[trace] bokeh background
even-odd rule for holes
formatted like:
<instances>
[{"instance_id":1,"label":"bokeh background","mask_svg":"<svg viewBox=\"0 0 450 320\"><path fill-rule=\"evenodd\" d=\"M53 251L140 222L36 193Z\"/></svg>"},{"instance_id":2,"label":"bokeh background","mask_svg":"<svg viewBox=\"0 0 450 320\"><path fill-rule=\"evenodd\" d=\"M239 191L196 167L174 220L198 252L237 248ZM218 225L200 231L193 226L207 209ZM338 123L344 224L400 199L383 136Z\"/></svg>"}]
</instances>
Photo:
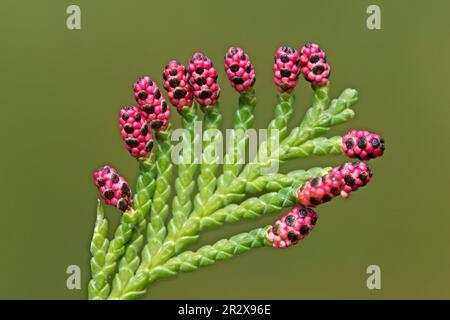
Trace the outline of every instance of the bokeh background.
<instances>
[{"instance_id":1,"label":"bokeh background","mask_svg":"<svg viewBox=\"0 0 450 320\"><path fill-rule=\"evenodd\" d=\"M231 127L237 96L225 80L222 64L223 55L229 46L242 46L249 54L256 68L258 100L256 127L263 128L269 122L276 99L272 78L273 53L280 44L299 47L307 40L317 41L326 51L333 70L331 94L336 97L346 86L358 89L360 96L355 120L333 130L331 134L342 133L351 128L367 129L382 133L387 141L387 151L384 157L370 163L375 175L372 183L348 201L337 200L320 208L320 220L313 234L300 245L289 250L258 249L227 262L155 283L146 298L159 299L235 298L302 299L320 298L335 299L450 298L450 219L448 207L450 115L448 75L450 71L449 1L367 1L363 0L327 1L156 1L132 0L120 2L79 0L41 1L21 1L3 0L0 4L0 88L1 124L0 191L0 299L84 299L89 278L89 244L94 222L97 192L91 180L91 171L107 162L116 167L134 185L138 166L124 148L118 132L117 112L120 106L132 104L131 83L141 74L150 74L161 84L162 67L172 58L187 61L194 51L202 50L216 62L223 91L221 101L225 127ZM197 245L209 243L245 230L273 222L274 216L208 231ZM301 79L297 91L295 123L299 122L312 98L309 85ZM284 170L344 162L344 156L301 160L288 163ZM66 8L70 3L81 6L82 30L66 30ZM382 289L369 291L366 286L366 267L373 264L380 265L382 274ZM73 264L82 268L82 290L67 290L66 285L66 267ZM366 9L371 3L381 6L382 30L368 30ZM113 226L118 222L118 213L108 208L108 216ZM178 127L180 117L174 112L173 121Z\"/></svg>"}]
</instances>

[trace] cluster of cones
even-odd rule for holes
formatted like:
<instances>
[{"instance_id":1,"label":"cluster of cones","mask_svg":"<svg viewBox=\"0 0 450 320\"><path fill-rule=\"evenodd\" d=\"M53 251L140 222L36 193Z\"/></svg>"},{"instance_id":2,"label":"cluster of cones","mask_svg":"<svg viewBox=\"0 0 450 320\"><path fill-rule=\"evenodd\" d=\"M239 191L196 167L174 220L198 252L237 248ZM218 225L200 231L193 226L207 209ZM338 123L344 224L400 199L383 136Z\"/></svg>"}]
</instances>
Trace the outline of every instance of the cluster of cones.
<instances>
[{"instance_id":1,"label":"cluster of cones","mask_svg":"<svg viewBox=\"0 0 450 320\"><path fill-rule=\"evenodd\" d=\"M334 168L328 173L321 177L312 178L301 186L297 193L298 202L302 207L296 207L290 212L275 222L275 223L268 231L267 239L277 248L285 248L296 244L306 236L313 228L318 218L318 214L312 208L327 202L338 196L345 198L349 197L351 193L366 185L371 181L372 175L372 171L366 163L361 161L347 162ZM342 148L348 157L363 160L369 160L383 155L385 147L384 140L379 135L366 131L352 130L342 137Z\"/></svg>"}]
</instances>

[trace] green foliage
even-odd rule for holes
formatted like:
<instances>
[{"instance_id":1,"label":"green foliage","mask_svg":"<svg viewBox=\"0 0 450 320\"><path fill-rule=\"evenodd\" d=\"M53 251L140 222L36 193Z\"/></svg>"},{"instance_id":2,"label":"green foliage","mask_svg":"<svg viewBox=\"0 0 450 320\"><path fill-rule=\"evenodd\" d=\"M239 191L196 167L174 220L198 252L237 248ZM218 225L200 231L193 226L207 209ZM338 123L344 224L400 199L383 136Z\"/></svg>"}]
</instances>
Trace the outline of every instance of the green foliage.
<instances>
[{"instance_id":1,"label":"green foliage","mask_svg":"<svg viewBox=\"0 0 450 320\"><path fill-rule=\"evenodd\" d=\"M118 260L122 257L125 252L127 243L128 243L132 236L133 223L126 222L126 214L123 215L120 223L115 232L114 237L108 245L106 237L107 231L107 224L103 217L103 210L100 204L99 204L97 212L97 221L91 245L91 252L92 256L91 263L92 277L89 284L89 295L90 299L104 299L108 296L110 289L109 281L115 272ZM97 231L97 225L99 226ZM101 221L99 225L99 220Z\"/></svg>"},{"instance_id":2,"label":"green foliage","mask_svg":"<svg viewBox=\"0 0 450 320\"><path fill-rule=\"evenodd\" d=\"M109 294L109 286L107 285L107 276L104 272L104 268L107 252L109 245L109 241L107 237L108 229L108 222L104 216L104 211L103 206L100 200L98 200L97 215L93 236L90 247L91 257L91 277L92 279L89 283L88 289L89 299L104 299Z\"/></svg>"},{"instance_id":3,"label":"green foliage","mask_svg":"<svg viewBox=\"0 0 450 320\"><path fill-rule=\"evenodd\" d=\"M198 107L195 102L193 107L180 111L182 118L182 126L186 131L182 139L191 142L190 150L185 150L189 155L190 159L184 159L184 149L180 156L178 167L178 176L175 182L175 188L176 194L172 203L172 218L168 225L168 234L174 234L178 232L188 217L192 209L192 200L191 200L195 187L195 177L198 167L198 166L194 161L194 147L198 142L199 136L194 133L195 124L198 119L197 113Z\"/></svg>"},{"instance_id":4,"label":"green foliage","mask_svg":"<svg viewBox=\"0 0 450 320\"><path fill-rule=\"evenodd\" d=\"M223 174L218 181L218 189L224 188L226 186L238 175L243 165L238 158L246 155L238 155L239 150L247 150L248 139L247 130L253 127L254 119L253 113L256 106L256 100L255 91L253 91L241 93L239 99L238 108L235 113L234 118L234 128L232 137L230 137L228 143L233 143L233 146L225 153L223 168Z\"/></svg>"},{"instance_id":5,"label":"green foliage","mask_svg":"<svg viewBox=\"0 0 450 320\"><path fill-rule=\"evenodd\" d=\"M145 294L149 284L160 278L172 276L180 272L190 272L255 248L263 247L266 243L267 227L240 234L200 248L196 251L185 251L186 247L197 240L202 230L237 222L243 219L253 219L268 214L273 214L297 204L297 190L301 184L312 178L324 175L332 168L314 168L307 170L296 170L286 174L265 172L269 168L280 165L286 161L314 156L338 155L342 153L340 136L328 138L322 136L332 127L348 121L355 115L351 107L357 102L357 92L352 89L345 89L337 99L330 99L328 95L329 90L327 86L315 88L312 103L301 123L289 132L288 126L293 114L294 96L287 94L279 94L273 120L268 125L269 139L260 145L256 158L244 165L238 162L237 150L248 143L248 137L244 136L226 152L221 175L214 141L218 136L222 119L217 106L204 108L204 128L202 162L200 166L194 163L181 161L177 166L178 173L175 182L175 194L170 212L168 205L171 193L171 181L173 168L171 159L172 145L170 141L171 130L156 134L156 153L149 159L141 163L141 172L139 176L132 210L124 215L110 243L107 238L107 223L100 202L97 211L97 219L91 246L91 265L92 279L89 284L89 299L136 299ZM234 129L246 131L253 126L256 103L255 91L240 94L238 107L234 120ZM199 139L194 136L194 125L198 117L196 105L192 108L181 111L183 129L187 130L182 139ZM198 166L200 170L197 180L198 193L194 194ZM189 154L193 161L194 147ZM111 277L115 274L110 292ZM279 133L273 137L270 133ZM171 219L166 221L171 212Z\"/></svg>"},{"instance_id":6,"label":"green foliage","mask_svg":"<svg viewBox=\"0 0 450 320\"><path fill-rule=\"evenodd\" d=\"M118 267L118 271L115 276L112 283L111 297L115 297L121 292L137 270L141 260L139 255L144 243L145 232L147 225L147 218L150 211L156 184L156 175L155 156L153 153L149 158L143 161L140 161L140 174L137 181L136 192L134 198L134 207L140 207L143 211L134 227L132 237L129 244L126 249L125 253L120 260Z\"/></svg>"},{"instance_id":7,"label":"green foliage","mask_svg":"<svg viewBox=\"0 0 450 320\"><path fill-rule=\"evenodd\" d=\"M242 233L234 236L229 239L222 239L212 245L207 245L202 247L196 251L186 251L179 255L171 259L164 264L153 269L149 275L149 282L153 282L155 279L173 276L179 272L191 272L196 270L200 267L203 267L211 265L218 261L227 260L239 254L245 253L251 249L264 247L266 244L265 237L269 226L255 229L249 232Z\"/></svg>"},{"instance_id":8,"label":"green foliage","mask_svg":"<svg viewBox=\"0 0 450 320\"><path fill-rule=\"evenodd\" d=\"M157 146L156 151L156 188L153 197L150 213L150 219L147 228L147 242L142 253L142 265L144 266L149 264L152 257L159 249L161 246L167 233L166 222L169 212L168 202L170 198L171 190L172 168L173 167L171 158L172 146L170 139L172 130L169 127L166 131L156 133Z\"/></svg>"},{"instance_id":9,"label":"green foliage","mask_svg":"<svg viewBox=\"0 0 450 320\"><path fill-rule=\"evenodd\" d=\"M217 142L221 140L220 134L219 134L222 121L222 116L218 110L219 106L210 106L207 108L203 109L204 113L204 123L203 146L202 162L200 168L200 174L197 180L199 193L195 196L194 207L197 210L201 210L205 204L215 191L217 184L217 177L219 166L219 155L216 151Z\"/></svg>"}]
</instances>

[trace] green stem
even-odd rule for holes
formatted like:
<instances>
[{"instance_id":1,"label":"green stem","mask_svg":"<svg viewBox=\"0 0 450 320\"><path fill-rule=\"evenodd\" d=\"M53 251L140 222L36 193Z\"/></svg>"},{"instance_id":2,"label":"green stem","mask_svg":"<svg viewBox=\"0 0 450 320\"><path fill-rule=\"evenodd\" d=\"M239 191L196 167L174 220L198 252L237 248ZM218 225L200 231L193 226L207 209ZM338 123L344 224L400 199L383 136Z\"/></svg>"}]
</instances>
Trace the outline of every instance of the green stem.
<instances>
[{"instance_id":1,"label":"green stem","mask_svg":"<svg viewBox=\"0 0 450 320\"><path fill-rule=\"evenodd\" d=\"M291 185L296 175L305 171L303 170L295 170L286 175L287 174L274 173L261 176L252 181L250 181L246 184L245 195L257 194L263 192L275 192L283 188Z\"/></svg>"},{"instance_id":2,"label":"green stem","mask_svg":"<svg viewBox=\"0 0 450 320\"><path fill-rule=\"evenodd\" d=\"M144 219L149 217L151 206L156 185L156 169L155 162L156 158L154 153L152 152L148 158L139 161L139 167L140 172L139 176L137 180L136 188L136 192L134 198L134 207L142 210Z\"/></svg>"},{"instance_id":3,"label":"green stem","mask_svg":"<svg viewBox=\"0 0 450 320\"><path fill-rule=\"evenodd\" d=\"M125 253L120 260L118 267L118 271L113 280L111 293L109 297L116 297L125 287L136 271L140 263L140 254L144 241L144 237L147 224L147 219L150 211L156 184L156 178L155 156L153 152L148 159L140 160L140 174L137 181L136 192L134 198L134 207L140 208L143 212L133 230L133 234L129 244L127 245Z\"/></svg>"},{"instance_id":4,"label":"green stem","mask_svg":"<svg viewBox=\"0 0 450 320\"><path fill-rule=\"evenodd\" d=\"M248 134L248 130L253 127L255 117L253 113L256 106L256 98L254 89L249 92L241 93L239 97L238 108L235 113L234 118L234 128L232 136L227 138L227 152L224 158L223 173L218 180L218 189L228 185L240 172L244 164L245 156L249 137ZM228 146L232 142L232 147Z\"/></svg>"},{"instance_id":5,"label":"green stem","mask_svg":"<svg viewBox=\"0 0 450 320\"><path fill-rule=\"evenodd\" d=\"M197 113L198 107L195 101L193 107L182 110L180 113L182 117L182 126L185 130L185 134L182 138L184 142L183 145L183 150L179 157L178 172L178 176L175 182L175 186L176 194L172 203L172 217L168 225L168 236L178 233L192 210L192 202L191 198L195 188L195 177L198 166L194 161L195 151L194 149L198 142L199 136L195 134L195 126L198 119ZM183 157L186 153L190 159ZM189 148L185 151L184 148Z\"/></svg>"},{"instance_id":6,"label":"green stem","mask_svg":"<svg viewBox=\"0 0 450 320\"><path fill-rule=\"evenodd\" d=\"M312 100L312 105L316 108L320 110L325 110L329 107L330 103L329 92L329 84L325 86L313 87L314 92Z\"/></svg>"},{"instance_id":7,"label":"green stem","mask_svg":"<svg viewBox=\"0 0 450 320\"><path fill-rule=\"evenodd\" d=\"M222 121L222 117L218 110L218 105L216 106L211 106L203 109L204 113L204 122L203 147L202 162L200 166L200 173L197 181L199 193L196 196L194 200L194 210L201 210L204 205L216 190L218 170L219 168L218 164L220 159L216 149L221 141L221 134L220 129Z\"/></svg>"},{"instance_id":8,"label":"green stem","mask_svg":"<svg viewBox=\"0 0 450 320\"><path fill-rule=\"evenodd\" d=\"M157 178L156 183L156 188L153 197L150 213L150 220L147 227L147 242L142 252L142 262L140 267L142 267L150 264L152 258L162 245L163 241L166 236L167 230L165 225L167 217L169 213L168 201L170 197L171 191L172 168L173 168L171 156L172 150L172 144L170 139L172 131L170 127L165 131L156 133L157 144L156 153L156 174Z\"/></svg>"},{"instance_id":9,"label":"green stem","mask_svg":"<svg viewBox=\"0 0 450 320\"><path fill-rule=\"evenodd\" d=\"M106 298L109 292L109 285L100 285L107 282L107 276L104 271L104 268L106 256L109 245L109 241L107 237L108 229L108 222L104 215L104 211L102 203L98 198L97 215L93 236L90 247L91 257L90 263L91 267L91 281L89 282L88 291L89 299L102 299Z\"/></svg>"},{"instance_id":10,"label":"green stem","mask_svg":"<svg viewBox=\"0 0 450 320\"><path fill-rule=\"evenodd\" d=\"M268 127L267 138L268 140L261 143L256 156L251 163L247 164L241 174L246 177L247 181L250 181L257 177L259 174L252 176L248 175L249 172L256 172L261 173L261 171L265 169L270 171L279 166L280 164L278 160L280 152L279 148L280 142L286 137L289 123L293 116L293 105L296 97L287 93L282 94L278 94L278 103L275 108L274 119L269 123Z\"/></svg>"},{"instance_id":11,"label":"green stem","mask_svg":"<svg viewBox=\"0 0 450 320\"><path fill-rule=\"evenodd\" d=\"M190 251L186 251L176 257L169 260L164 264L153 269L147 276L147 283L152 282L159 278L174 276L179 272L189 272L194 271L201 267L205 267L213 264L219 261L226 260L255 248L259 248L270 245L265 239L270 225L263 228L258 228L251 231L239 234L234 236L229 239L222 239L212 245L207 245L194 252ZM145 294L145 290L129 291L120 298L128 301L129 300L138 298Z\"/></svg>"},{"instance_id":12,"label":"green stem","mask_svg":"<svg viewBox=\"0 0 450 320\"><path fill-rule=\"evenodd\" d=\"M286 151L281 154L280 160L285 161L293 159L305 158L313 155L317 156L332 155L339 155L343 153L342 146L342 136L336 136L331 138L327 138L321 137L309 140L299 146L294 146L286 149Z\"/></svg>"},{"instance_id":13,"label":"green stem","mask_svg":"<svg viewBox=\"0 0 450 320\"><path fill-rule=\"evenodd\" d=\"M274 120L269 123L268 130L268 136L270 137L273 130L278 130L278 138L281 140L285 138L287 134L288 130L288 125L293 116L293 105L295 100L295 96L285 93L277 95L278 103L275 108L274 116Z\"/></svg>"}]
</instances>

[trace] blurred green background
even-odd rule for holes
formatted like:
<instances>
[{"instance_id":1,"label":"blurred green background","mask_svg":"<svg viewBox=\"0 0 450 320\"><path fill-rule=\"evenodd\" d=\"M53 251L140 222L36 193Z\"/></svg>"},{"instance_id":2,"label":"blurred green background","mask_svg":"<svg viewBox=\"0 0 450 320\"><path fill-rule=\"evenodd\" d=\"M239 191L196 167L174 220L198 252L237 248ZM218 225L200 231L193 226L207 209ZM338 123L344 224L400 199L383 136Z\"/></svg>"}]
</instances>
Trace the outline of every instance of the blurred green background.
<instances>
[{"instance_id":1,"label":"blurred green background","mask_svg":"<svg viewBox=\"0 0 450 320\"><path fill-rule=\"evenodd\" d=\"M221 102L226 127L231 127L237 96L225 80L222 64L223 55L229 46L242 46L249 54L256 68L258 100L256 128L264 128L271 118L276 99L272 78L273 53L280 44L300 47L307 40L317 41L326 51L333 70L331 94L336 97L346 86L357 89L360 95L356 119L335 129L331 134L342 133L351 128L366 129L382 133L387 141L387 153L370 164L375 174L372 183L349 201L337 200L320 208L321 217L314 233L302 244L289 250L260 249L191 274L184 274L155 283L146 297L151 299L224 298L324 299L347 298L450 298L450 219L448 207L450 115L448 75L450 71L449 1L234 1L122 1L21 1L3 0L0 5L1 59L0 83L2 112L0 174L1 213L0 252L0 298L51 299L84 299L89 278L89 244L94 222L97 191L91 180L91 172L106 162L116 167L134 185L138 166L124 148L118 132L117 114L120 106L134 103L130 84L140 75L149 74L160 82L162 67L172 58L186 61L195 50L202 50L216 62L223 91ZM274 221L274 216L255 221L250 221L207 232L201 239L202 245ZM295 124L301 119L312 97L309 85L301 79L297 91ZM343 156L294 161L282 170L322 165L333 165L345 160ZM66 30L66 8L70 3L81 6L82 30ZM382 274L382 289L369 291L366 286L366 267L373 264L380 265ZM67 290L66 285L66 267L73 264L82 268L82 290ZM382 30L368 30L366 9L371 3L381 6ZM119 221L117 211L109 208L108 215L113 226ZM174 111L173 122L179 127L179 117Z\"/></svg>"}]
</instances>

